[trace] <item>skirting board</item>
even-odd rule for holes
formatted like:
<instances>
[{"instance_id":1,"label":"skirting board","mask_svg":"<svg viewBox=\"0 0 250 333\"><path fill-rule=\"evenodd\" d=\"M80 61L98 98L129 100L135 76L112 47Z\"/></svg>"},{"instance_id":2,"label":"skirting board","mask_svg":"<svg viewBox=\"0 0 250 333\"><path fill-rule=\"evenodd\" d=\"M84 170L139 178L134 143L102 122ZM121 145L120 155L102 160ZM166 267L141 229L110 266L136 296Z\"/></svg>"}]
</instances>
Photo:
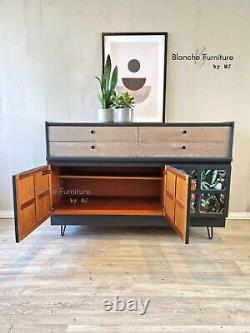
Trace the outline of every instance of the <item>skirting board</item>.
<instances>
[{"instance_id":1,"label":"skirting board","mask_svg":"<svg viewBox=\"0 0 250 333\"><path fill-rule=\"evenodd\" d=\"M231 220L240 220L242 219L247 220L245 219L250 219L250 212L230 212L228 218L226 219ZM0 210L0 219L9 219L14 218L14 212L12 211Z\"/></svg>"},{"instance_id":2,"label":"skirting board","mask_svg":"<svg viewBox=\"0 0 250 333\"><path fill-rule=\"evenodd\" d=\"M0 210L0 219L9 219L14 218L14 212L12 211Z\"/></svg>"},{"instance_id":3,"label":"skirting board","mask_svg":"<svg viewBox=\"0 0 250 333\"><path fill-rule=\"evenodd\" d=\"M246 220L250 219L250 212L233 212L229 213L229 215L227 219L230 220Z\"/></svg>"}]
</instances>

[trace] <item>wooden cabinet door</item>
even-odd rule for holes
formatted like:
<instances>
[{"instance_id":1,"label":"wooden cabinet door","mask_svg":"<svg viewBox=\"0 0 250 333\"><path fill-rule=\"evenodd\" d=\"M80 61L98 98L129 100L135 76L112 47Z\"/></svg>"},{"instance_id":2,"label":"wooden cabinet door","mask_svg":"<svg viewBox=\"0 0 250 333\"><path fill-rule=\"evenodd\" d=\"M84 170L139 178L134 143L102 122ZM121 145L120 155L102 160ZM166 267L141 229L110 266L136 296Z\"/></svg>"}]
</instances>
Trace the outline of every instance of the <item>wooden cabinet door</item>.
<instances>
[{"instance_id":1,"label":"wooden cabinet door","mask_svg":"<svg viewBox=\"0 0 250 333\"><path fill-rule=\"evenodd\" d=\"M190 197L191 183L190 176L183 171L178 170L172 167L166 166L164 172L164 186L163 190L164 204L164 213L168 222L169 222L187 245L189 242L189 215Z\"/></svg>"},{"instance_id":2,"label":"wooden cabinet door","mask_svg":"<svg viewBox=\"0 0 250 333\"><path fill-rule=\"evenodd\" d=\"M50 193L50 166L43 166L13 176L13 191L14 201L15 223L15 228L16 242L19 242L27 236L51 215Z\"/></svg>"}]
</instances>

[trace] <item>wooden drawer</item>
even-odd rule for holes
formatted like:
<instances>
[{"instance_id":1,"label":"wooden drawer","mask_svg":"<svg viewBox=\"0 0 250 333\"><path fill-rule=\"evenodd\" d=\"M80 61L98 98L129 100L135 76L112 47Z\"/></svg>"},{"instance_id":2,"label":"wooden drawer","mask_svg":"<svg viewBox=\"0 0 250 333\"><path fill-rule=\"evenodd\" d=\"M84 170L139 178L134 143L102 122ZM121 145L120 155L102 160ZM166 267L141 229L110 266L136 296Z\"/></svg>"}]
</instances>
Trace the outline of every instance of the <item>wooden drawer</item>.
<instances>
[{"instance_id":1,"label":"wooden drawer","mask_svg":"<svg viewBox=\"0 0 250 333\"><path fill-rule=\"evenodd\" d=\"M93 142L98 141L105 141L110 142L108 141L123 142L137 142L138 138L138 127L111 127L107 126L107 127L100 126L100 127L96 126L92 127L84 126L49 126L48 131L48 140L51 141L63 142L78 141L82 142L87 141Z\"/></svg>"},{"instance_id":2,"label":"wooden drawer","mask_svg":"<svg viewBox=\"0 0 250 333\"><path fill-rule=\"evenodd\" d=\"M89 156L98 157L130 157L128 156L134 157L138 155L138 143L116 142L50 142L49 147L50 145L50 156L75 157L91 157Z\"/></svg>"},{"instance_id":3,"label":"wooden drawer","mask_svg":"<svg viewBox=\"0 0 250 333\"><path fill-rule=\"evenodd\" d=\"M139 127L139 142L151 143L158 142L162 143L165 142L214 142L223 143L227 145L229 144L230 134L230 127L226 126L201 126L197 127L187 126L160 127L147 127Z\"/></svg>"},{"instance_id":4,"label":"wooden drawer","mask_svg":"<svg viewBox=\"0 0 250 333\"><path fill-rule=\"evenodd\" d=\"M170 142L166 143L162 142L163 143L139 143L139 156L142 157L191 157L198 158L209 157L207 158L216 157L228 157L228 145L223 142L189 142L185 143L175 142Z\"/></svg>"}]
</instances>

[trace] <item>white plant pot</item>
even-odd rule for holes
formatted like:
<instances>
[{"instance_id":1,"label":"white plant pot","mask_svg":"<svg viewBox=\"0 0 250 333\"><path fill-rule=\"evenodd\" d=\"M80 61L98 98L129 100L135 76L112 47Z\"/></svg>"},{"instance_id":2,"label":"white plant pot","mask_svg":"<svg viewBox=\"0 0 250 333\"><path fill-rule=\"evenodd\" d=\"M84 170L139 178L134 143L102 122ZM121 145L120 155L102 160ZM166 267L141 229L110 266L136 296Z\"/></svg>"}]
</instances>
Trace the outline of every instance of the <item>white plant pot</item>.
<instances>
[{"instance_id":1,"label":"white plant pot","mask_svg":"<svg viewBox=\"0 0 250 333\"><path fill-rule=\"evenodd\" d=\"M121 108L117 109L113 109L113 116L114 122L121 123L128 122L132 122L133 120L133 109L129 108Z\"/></svg>"},{"instance_id":2,"label":"white plant pot","mask_svg":"<svg viewBox=\"0 0 250 333\"><path fill-rule=\"evenodd\" d=\"M98 121L101 122L112 122L113 120L113 113L112 109L106 109L100 108L98 111Z\"/></svg>"}]
</instances>

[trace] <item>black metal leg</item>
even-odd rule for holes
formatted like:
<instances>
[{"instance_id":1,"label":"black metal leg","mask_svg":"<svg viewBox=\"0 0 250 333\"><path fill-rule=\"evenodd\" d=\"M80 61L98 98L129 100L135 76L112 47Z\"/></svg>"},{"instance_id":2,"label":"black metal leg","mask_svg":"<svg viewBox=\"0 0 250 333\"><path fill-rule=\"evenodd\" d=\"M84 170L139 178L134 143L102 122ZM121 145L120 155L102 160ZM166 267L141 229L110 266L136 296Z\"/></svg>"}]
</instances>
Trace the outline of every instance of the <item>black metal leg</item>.
<instances>
[{"instance_id":1,"label":"black metal leg","mask_svg":"<svg viewBox=\"0 0 250 333\"><path fill-rule=\"evenodd\" d=\"M65 231L66 227L66 225L61 225L61 236L64 236Z\"/></svg>"},{"instance_id":2,"label":"black metal leg","mask_svg":"<svg viewBox=\"0 0 250 333\"><path fill-rule=\"evenodd\" d=\"M208 238L211 239L213 239L213 227L207 227Z\"/></svg>"}]
</instances>

